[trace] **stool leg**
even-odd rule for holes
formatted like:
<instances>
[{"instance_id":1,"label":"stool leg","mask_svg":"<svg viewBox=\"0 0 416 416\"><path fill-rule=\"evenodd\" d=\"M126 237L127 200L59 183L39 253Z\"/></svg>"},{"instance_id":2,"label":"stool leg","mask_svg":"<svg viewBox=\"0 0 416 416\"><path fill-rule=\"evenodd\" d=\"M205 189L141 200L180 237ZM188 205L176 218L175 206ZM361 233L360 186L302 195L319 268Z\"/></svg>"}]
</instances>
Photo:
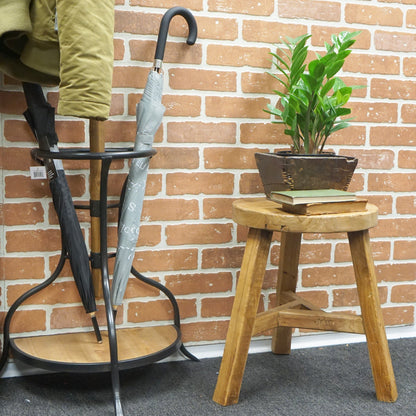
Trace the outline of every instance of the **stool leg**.
<instances>
[{"instance_id":1,"label":"stool leg","mask_svg":"<svg viewBox=\"0 0 416 416\"><path fill-rule=\"evenodd\" d=\"M290 291L295 292L298 278L298 269L301 238L301 233L292 233L282 232L281 237L278 276L277 287L276 291L277 297L277 305L282 305L281 293L285 291ZM276 354L289 354L291 350L292 328L288 327L276 327L273 333L272 346L272 352Z\"/></svg>"},{"instance_id":2,"label":"stool leg","mask_svg":"<svg viewBox=\"0 0 416 416\"><path fill-rule=\"evenodd\" d=\"M229 326L225 347L213 400L221 405L225 406L237 403L239 395L247 358L253 328L258 308L261 291L272 235L272 231L250 228L244 254Z\"/></svg>"},{"instance_id":3,"label":"stool leg","mask_svg":"<svg viewBox=\"0 0 416 416\"><path fill-rule=\"evenodd\" d=\"M377 283L374 265L371 250L368 230L363 231L349 232L348 235L360 303L363 323L367 339L367 343L377 397L378 401L393 402L397 399L397 389L388 344L384 326L378 293Z\"/></svg>"}]
</instances>

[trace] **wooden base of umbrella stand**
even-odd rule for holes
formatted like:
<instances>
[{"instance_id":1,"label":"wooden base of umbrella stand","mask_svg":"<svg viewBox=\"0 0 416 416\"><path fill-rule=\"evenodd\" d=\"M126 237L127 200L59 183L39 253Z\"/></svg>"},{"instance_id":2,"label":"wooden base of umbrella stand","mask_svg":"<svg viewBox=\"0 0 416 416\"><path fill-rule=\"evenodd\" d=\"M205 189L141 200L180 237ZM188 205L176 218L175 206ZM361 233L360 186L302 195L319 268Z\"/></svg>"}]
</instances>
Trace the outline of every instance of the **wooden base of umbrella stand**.
<instances>
[{"instance_id":1,"label":"wooden base of umbrella stand","mask_svg":"<svg viewBox=\"0 0 416 416\"><path fill-rule=\"evenodd\" d=\"M101 284L107 319L107 331L103 331L103 344L97 343L93 332L70 333L44 336L10 338L10 325L15 312L25 300L52 284L63 269L66 259L64 250L61 251L61 256L56 269L50 277L18 298L7 312L3 328L4 345L0 361L0 371L6 365L10 349L15 358L37 367L53 371L76 372L91 372L110 371L112 383L115 412L116 416L123 416L120 395L119 370L137 367L161 360L179 350L188 358L199 361L182 346L178 305L172 293L161 284L145 277L132 268L132 273L141 281L159 289L169 298L174 311L174 325L134 328L128 328L116 330L110 298L110 291L108 267L107 238L107 182L110 164L115 159L126 159L153 156L154 150L137 152L126 148L98 152L91 152L87 149L65 149L55 153L48 152L37 149L33 151L39 159L47 157L52 158L74 160L87 160L100 162L100 194L98 207L99 233L99 259ZM91 206L79 206L75 208L91 209Z\"/></svg>"}]
</instances>

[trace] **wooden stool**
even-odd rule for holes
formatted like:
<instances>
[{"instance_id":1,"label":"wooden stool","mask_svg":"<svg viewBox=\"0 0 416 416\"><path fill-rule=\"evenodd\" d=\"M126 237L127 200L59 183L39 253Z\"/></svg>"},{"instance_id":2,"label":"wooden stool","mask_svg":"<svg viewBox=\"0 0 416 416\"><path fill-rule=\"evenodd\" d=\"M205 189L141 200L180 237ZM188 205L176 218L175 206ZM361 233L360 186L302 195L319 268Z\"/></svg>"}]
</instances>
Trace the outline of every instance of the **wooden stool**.
<instances>
[{"instance_id":1,"label":"wooden stool","mask_svg":"<svg viewBox=\"0 0 416 416\"><path fill-rule=\"evenodd\" d=\"M292 328L302 328L357 333L365 333L367 342L377 398L381 401L392 402L397 399L397 390L381 311L374 265L371 252L368 228L376 226L378 208L368 203L366 211L308 216L291 214L280 209L278 204L262 198L235 201L233 205L233 218L236 223L250 227L245 249L223 356L213 400L224 406L238 403L241 385L252 335L274 328L272 343L272 351L277 354L289 354L291 347ZM297 281L301 235L306 232L315 233L347 232L348 236L362 316L343 313L326 313L295 294ZM277 292L277 307L267 311L257 314L262 285L273 231L281 232L280 257L279 262Z\"/></svg>"}]
</instances>

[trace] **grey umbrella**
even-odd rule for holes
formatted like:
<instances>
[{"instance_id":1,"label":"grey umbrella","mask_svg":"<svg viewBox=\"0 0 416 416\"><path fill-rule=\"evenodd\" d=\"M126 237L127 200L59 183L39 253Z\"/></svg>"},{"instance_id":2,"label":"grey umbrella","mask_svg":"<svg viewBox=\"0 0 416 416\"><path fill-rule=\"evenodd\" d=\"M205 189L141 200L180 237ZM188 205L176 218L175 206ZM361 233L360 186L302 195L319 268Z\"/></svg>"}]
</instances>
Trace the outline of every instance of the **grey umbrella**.
<instances>
[{"instance_id":1,"label":"grey umbrella","mask_svg":"<svg viewBox=\"0 0 416 416\"><path fill-rule=\"evenodd\" d=\"M149 162L149 158L133 159L127 179L124 199L122 202L118 233L118 244L111 293L114 311L122 303L133 260L138 237ZM146 150L152 147L154 136L161 123L165 108L161 103L163 86L163 76L161 72L161 68L170 20L176 15L182 15L186 20L189 27L189 33L187 42L190 46L195 43L197 35L197 27L195 19L189 10L181 7L175 7L168 10L163 17L160 26L155 56L154 67L149 73L145 89L142 97L136 108L137 129L134 150Z\"/></svg>"}]
</instances>

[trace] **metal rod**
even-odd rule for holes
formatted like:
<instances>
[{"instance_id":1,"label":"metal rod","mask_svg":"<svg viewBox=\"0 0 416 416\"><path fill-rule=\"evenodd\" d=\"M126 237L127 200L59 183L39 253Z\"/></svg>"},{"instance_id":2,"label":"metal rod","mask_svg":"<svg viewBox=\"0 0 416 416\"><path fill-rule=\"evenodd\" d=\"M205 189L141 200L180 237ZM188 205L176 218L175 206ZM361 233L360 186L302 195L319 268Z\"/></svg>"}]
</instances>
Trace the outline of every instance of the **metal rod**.
<instances>
[{"instance_id":1,"label":"metal rod","mask_svg":"<svg viewBox=\"0 0 416 416\"><path fill-rule=\"evenodd\" d=\"M110 353L110 357L111 375L115 413L116 416L123 416L123 411L120 393L120 384L118 360L117 339L114 319L111 302L108 266L107 241L107 189L109 168L112 160L110 156L102 159L100 179L100 242L101 264L101 271L103 295L105 303L108 330L108 334Z\"/></svg>"}]
</instances>

